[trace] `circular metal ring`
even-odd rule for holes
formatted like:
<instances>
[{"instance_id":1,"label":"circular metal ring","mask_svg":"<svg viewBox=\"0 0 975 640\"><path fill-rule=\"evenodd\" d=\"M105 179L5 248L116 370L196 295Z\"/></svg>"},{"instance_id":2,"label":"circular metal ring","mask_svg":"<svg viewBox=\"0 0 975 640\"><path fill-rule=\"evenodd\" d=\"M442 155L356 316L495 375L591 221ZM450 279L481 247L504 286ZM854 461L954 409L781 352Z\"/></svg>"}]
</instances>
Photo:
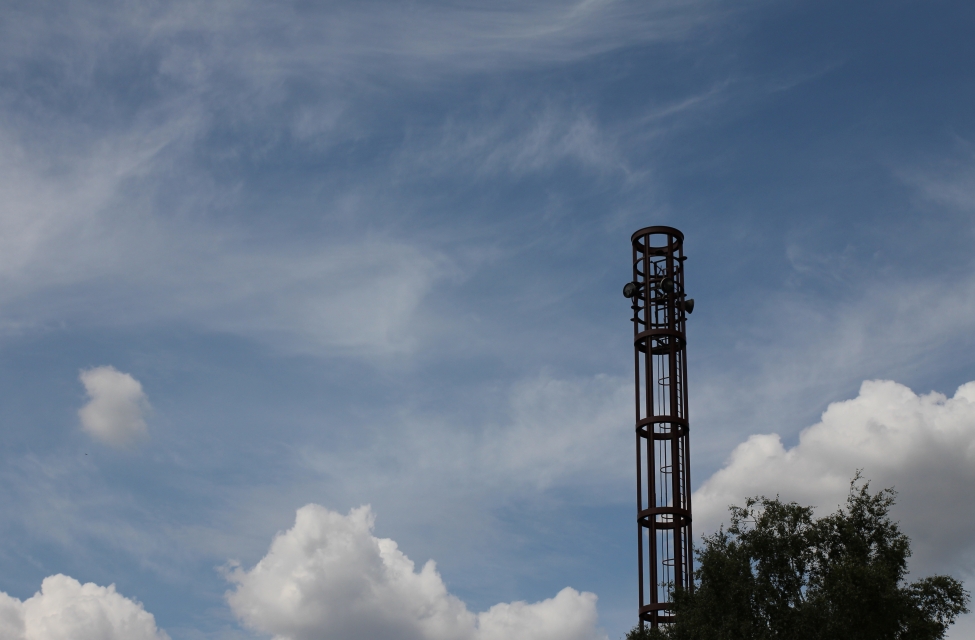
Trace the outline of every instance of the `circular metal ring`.
<instances>
[{"instance_id":1,"label":"circular metal ring","mask_svg":"<svg viewBox=\"0 0 975 640\"><path fill-rule=\"evenodd\" d=\"M651 226L639 229L631 235L631 242L635 244L640 236L657 235L668 235L674 237L678 240L677 245L683 244L684 236L682 232L675 228L667 226Z\"/></svg>"}]
</instances>

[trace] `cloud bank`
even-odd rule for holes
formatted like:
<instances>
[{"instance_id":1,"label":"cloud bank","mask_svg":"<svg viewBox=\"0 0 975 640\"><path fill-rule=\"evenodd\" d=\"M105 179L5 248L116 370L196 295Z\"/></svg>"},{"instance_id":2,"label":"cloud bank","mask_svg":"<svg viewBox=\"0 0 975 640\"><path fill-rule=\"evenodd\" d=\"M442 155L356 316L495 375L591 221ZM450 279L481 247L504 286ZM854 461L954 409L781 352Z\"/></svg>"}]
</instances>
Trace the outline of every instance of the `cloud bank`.
<instances>
[{"instance_id":1,"label":"cloud bank","mask_svg":"<svg viewBox=\"0 0 975 640\"><path fill-rule=\"evenodd\" d=\"M367 505L343 515L312 503L298 510L294 527L277 535L265 557L248 571L236 565L227 575L236 588L226 594L232 611L246 627L279 640L307 640L325 638L332 640L510 640L607 640L597 628L596 595L565 588L552 598L535 603L518 602L498 604L479 614L471 613L460 599L450 594L431 559L419 571L393 540L373 537L374 514ZM58 574L45 578L40 591L23 602L0 591L0 640L170 640L142 605L117 593L114 585L103 587Z\"/></svg>"},{"instance_id":2,"label":"cloud bank","mask_svg":"<svg viewBox=\"0 0 975 640\"><path fill-rule=\"evenodd\" d=\"M858 397L829 405L820 422L802 431L797 445L787 449L777 434L753 435L735 448L725 466L708 479L692 496L698 533L712 532L726 518L728 505L741 504L745 497L762 494L814 505L829 512L844 502L851 477L860 468L876 488L892 486L899 492L895 515L914 543L915 559L913 570L975 574L975 493L971 489L975 484L975 381L961 385L951 399L937 392L921 395L893 381L863 381Z\"/></svg>"},{"instance_id":3,"label":"cloud bank","mask_svg":"<svg viewBox=\"0 0 975 640\"><path fill-rule=\"evenodd\" d=\"M266 556L249 571L237 567L227 576L237 587L226 595L230 606L243 623L254 630L273 635L276 640L308 640L325 637L335 640L370 638L374 640L498 640L517 637L522 640L594 640L606 637L597 630L596 595L565 588L553 598L532 604L522 602L499 604L477 615L469 611L464 603L449 593L432 560L416 572L414 563L398 549L395 541L373 537L374 516L368 506L355 509L345 516L312 503L298 510L295 525L275 538Z\"/></svg>"},{"instance_id":4,"label":"cloud bank","mask_svg":"<svg viewBox=\"0 0 975 640\"><path fill-rule=\"evenodd\" d=\"M129 374L120 372L111 366L102 366L82 371L79 377L90 399L78 412L83 431L95 439L116 448L123 448L148 438L148 429L143 415L149 408L148 401L140 383Z\"/></svg>"},{"instance_id":5,"label":"cloud bank","mask_svg":"<svg viewBox=\"0 0 975 640\"><path fill-rule=\"evenodd\" d=\"M82 584L73 578L59 574L45 578L40 591L23 602L0 591L0 640L169 640L169 636L156 627L154 616L145 610L142 605L117 593L114 585L103 587L90 583Z\"/></svg>"}]
</instances>

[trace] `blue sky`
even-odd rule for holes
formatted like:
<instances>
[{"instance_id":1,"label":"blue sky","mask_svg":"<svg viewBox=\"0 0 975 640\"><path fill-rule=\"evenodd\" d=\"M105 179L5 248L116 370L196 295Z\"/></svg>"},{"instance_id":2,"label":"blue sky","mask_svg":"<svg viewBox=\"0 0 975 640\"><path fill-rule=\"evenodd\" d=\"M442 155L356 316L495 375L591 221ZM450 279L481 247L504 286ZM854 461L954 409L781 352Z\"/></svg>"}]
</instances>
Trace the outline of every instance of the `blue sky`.
<instances>
[{"instance_id":1,"label":"blue sky","mask_svg":"<svg viewBox=\"0 0 975 640\"><path fill-rule=\"evenodd\" d=\"M970 483L975 479L975 397L954 390L975 378L975 41L975 7L966 2L765 2L588 0L583 2L79 2L7 2L0 13L0 591L24 602L56 573L116 590L141 604L173 639L270 637L281 630L233 609L233 561L247 571L268 554L273 536L294 526L296 510L311 502L339 514L371 504L377 538L391 538L418 567L432 558L447 589L476 613L510 601L541 602L569 587L598 595L598 632L617 639L635 622L636 594L629 306L623 296L632 230L651 224L675 225L686 234L688 292L698 303L687 329L694 488L724 472L730 500L758 490L833 504L838 481L856 471L901 490L903 526L916 541L914 567L970 579L975 573ZM795 448L809 476L749 485L756 467L728 457L756 434L779 434L785 451L809 428L864 433L827 474L822 450ZM123 430L142 420L146 432L130 441L99 433L78 411L100 397ZM90 371L102 372L106 396L81 380ZM910 517L921 505L939 505L926 521ZM873 425L904 438L880 442ZM904 386L860 387L871 379ZM960 452L948 466L938 452Z\"/></svg>"}]
</instances>

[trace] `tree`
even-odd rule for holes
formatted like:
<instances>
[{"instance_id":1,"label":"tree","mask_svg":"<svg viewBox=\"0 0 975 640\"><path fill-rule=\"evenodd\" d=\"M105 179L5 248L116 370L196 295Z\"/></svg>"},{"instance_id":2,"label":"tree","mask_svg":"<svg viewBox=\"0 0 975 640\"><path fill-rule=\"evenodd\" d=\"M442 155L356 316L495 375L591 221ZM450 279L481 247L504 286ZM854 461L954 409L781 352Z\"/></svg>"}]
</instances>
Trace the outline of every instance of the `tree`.
<instances>
[{"instance_id":1,"label":"tree","mask_svg":"<svg viewBox=\"0 0 975 640\"><path fill-rule=\"evenodd\" d=\"M851 483L846 508L816 520L812 508L765 497L749 498L743 507L730 507L730 525L707 537L697 553L696 589L692 592L678 590L673 593L676 622L657 629L633 628L626 640L940 640L959 614L968 612L969 595L960 582L948 576L937 575L906 584L910 541L888 515L896 494L891 488L871 495L868 484L858 473Z\"/></svg>"}]
</instances>

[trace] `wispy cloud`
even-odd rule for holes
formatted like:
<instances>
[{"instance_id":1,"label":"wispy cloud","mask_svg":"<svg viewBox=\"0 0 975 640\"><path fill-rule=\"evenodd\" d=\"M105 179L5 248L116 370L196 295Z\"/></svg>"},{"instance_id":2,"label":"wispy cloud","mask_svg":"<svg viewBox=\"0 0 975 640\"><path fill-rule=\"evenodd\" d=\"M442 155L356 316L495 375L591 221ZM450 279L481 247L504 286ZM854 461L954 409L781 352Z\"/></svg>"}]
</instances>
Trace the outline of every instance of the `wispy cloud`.
<instances>
[{"instance_id":1,"label":"wispy cloud","mask_svg":"<svg viewBox=\"0 0 975 640\"><path fill-rule=\"evenodd\" d=\"M403 438L391 443L387 437L386 424L378 427L371 442L358 452L324 451L310 448L299 452L306 467L362 489L363 483L385 493L432 491L439 495L437 510L444 504L475 501L493 504L569 487L585 499L606 500L629 481L630 471L632 422L631 409L632 382L603 374L590 378L558 379L545 374L520 381L508 390L504 406L484 415L450 416L425 413L396 416ZM365 463L365 459L388 459L380 470ZM454 478L452 482L444 485L444 477Z\"/></svg>"},{"instance_id":2,"label":"wispy cloud","mask_svg":"<svg viewBox=\"0 0 975 640\"><path fill-rule=\"evenodd\" d=\"M546 173L568 164L603 174L616 172L627 173L626 159L616 147L615 136L603 128L592 116L582 113L573 113L551 106L523 106L478 121L459 124L450 121L443 127L440 140L432 144L421 144L405 149L399 161L400 171L405 174L454 172L465 168L473 174L483 178L504 174L518 178L535 173Z\"/></svg>"},{"instance_id":3,"label":"wispy cloud","mask_svg":"<svg viewBox=\"0 0 975 640\"><path fill-rule=\"evenodd\" d=\"M337 4L324 8L254 2L156 7L128 4L109 11L98 3L72 2L51 20L26 4L11 12L3 27L4 80L14 89L0 105L0 143L5 150L0 181L0 278L4 279L1 325L7 332L68 321L116 324L169 319L311 349L367 353L408 352L417 341L412 322L428 290L451 269L447 257L409 238L378 232L366 238L323 237L317 246L281 246L260 238L251 221L256 217L291 213L258 210L247 200L246 177L223 183L214 172L221 162L253 162L285 138L316 146L366 135L349 100L394 86L453 73L570 61L639 42L683 37L718 6L708 2L661 2L646 4L588 0L580 2L403 5L383 2ZM598 172L616 171L626 164L594 116L554 105L533 115L527 129L498 125L446 131L437 167L467 162L481 173L531 173L568 161ZM333 196L329 210L337 210L346 196L373 183L368 179ZM225 129L239 133L233 146L219 143Z\"/></svg>"},{"instance_id":4,"label":"wispy cloud","mask_svg":"<svg viewBox=\"0 0 975 640\"><path fill-rule=\"evenodd\" d=\"M156 90L185 90L209 93L212 98L229 89L252 97L251 109L268 100L275 101L287 91L286 82L300 77L302 82L373 82L379 77L412 81L435 78L445 73L504 69L572 61L640 43L681 40L697 27L728 10L719 2L704 0L665 0L636 4L614 0L577 0L569 3L547 0L528 4L515 2L435 2L407 4L386 1L334 3L322 7L298 3L226 2L203 5L185 1L162 6L131 4L116 6L110 11L98 3L74 2L53 19L24 5L5 22L3 53L9 68L29 60L43 59L79 87L92 86L105 64L122 65L122 61L111 59L120 47L130 49L149 62L159 74Z\"/></svg>"},{"instance_id":5,"label":"wispy cloud","mask_svg":"<svg viewBox=\"0 0 975 640\"><path fill-rule=\"evenodd\" d=\"M947 207L951 209L969 213L975 210L975 144L966 139L956 139L954 154L930 162L897 167L895 172L902 182L916 190L919 200ZM971 233L975 236L975 225L969 227Z\"/></svg>"},{"instance_id":6,"label":"wispy cloud","mask_svg":"<svg viewBox=\"0 0 975 640\"><path fill-rule=\"evenodd\" d=\"M195 180L176 158L185 157L187 134L176 122L137 135L133 132L112 136L48 154L35 150L8 132L6 138L14 153L3 156L6 167L0 182L4 203L0 208L0 277L4 279L2 325L11 331L65 321L114 326L151 321L176 320L211 329L246 334L279 344L368 353L411 350L410 318L433 283L447 272L446 258L405 241L378 234L357 240L322 238L321 244L285 245L255 241L242 219L221 222L211 219L214 208L228 207L237 199L232 190ZM159 195L184 176L189 181L182 193ZM159 200L175 202L178 210L167 210Z\"/></svg>"}]
</instances>

